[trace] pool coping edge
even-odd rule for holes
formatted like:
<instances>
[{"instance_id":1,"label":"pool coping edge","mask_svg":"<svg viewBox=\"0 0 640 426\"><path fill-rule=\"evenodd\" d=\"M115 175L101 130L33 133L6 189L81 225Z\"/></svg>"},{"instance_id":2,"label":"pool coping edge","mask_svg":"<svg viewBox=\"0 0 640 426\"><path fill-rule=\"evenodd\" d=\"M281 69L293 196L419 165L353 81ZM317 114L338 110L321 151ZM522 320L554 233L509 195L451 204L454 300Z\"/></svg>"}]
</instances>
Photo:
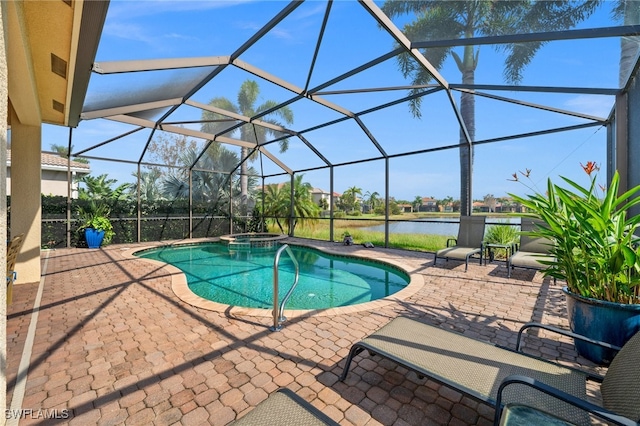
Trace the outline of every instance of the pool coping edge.
<instances>
[{"instance_id":1,"label":"pool coping edge","mask_svg":"<svg viewBox=\"0 0 640 426\"><path fill-rule=\"evenodd\" d=\"M312 248L331 255L354 257L384 263L400 269L409 276L409 284L401 290L389 296L372 301L349 306L309 310L297 310L285 309L283 315L289 319L314 316L329 316L354 313L371 310L379 309L384 306L405 300L419 291L424 285L424 279L422 275L411 271L409 266L397 260L370 256L359 252L347 253L337 251L315 244L313 240L307 241L288 239L283 242ZM195 294L189 289L186 276L180 269L164 262L138 257L133 253L145 250L165 246L190 245L209 242L217 242L220 238L202 238L173 242L149 243L149 245L123 249L121 254L124 258L138 260L153 264L166 271L171 278L171 288L175 295L184 302L195 307L216 312L221 312L231 316L272 317L272 309L249 308L229 305L207 300ZM369 253L379 255L383 253L378 249L367 249Z\"/></svg>"}]
</instances>

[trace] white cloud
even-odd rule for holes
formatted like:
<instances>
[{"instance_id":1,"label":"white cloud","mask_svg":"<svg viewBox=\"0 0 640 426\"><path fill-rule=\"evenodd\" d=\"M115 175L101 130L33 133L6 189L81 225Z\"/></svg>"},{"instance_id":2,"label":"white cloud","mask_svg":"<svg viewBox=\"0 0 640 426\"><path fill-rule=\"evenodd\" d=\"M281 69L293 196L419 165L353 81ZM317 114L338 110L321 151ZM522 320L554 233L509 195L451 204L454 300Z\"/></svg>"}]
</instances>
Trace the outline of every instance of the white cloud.
<instances>
[{"instance_id":1,"label":"white cloud","mask_svg":"<svg viewBox=\"0 0 640 426\"><path fill-rule=\"evenodd\" d=\"M592 95L583 94L575 97L565 102L565 107L571 110L589 115L605 118L608 116L614 104L614 100L612 96Z\"/></svg>"},{"instance_id":2,"label":"white cloud","mask_svg":"<svg viewBox=\"0 0 640 426\"><path fill-rule=\"evenodd\" d=\"M147 33L144 29L137 25L129 24L117 23L114 21L110 21L114 23L106 23L103 32L106 35L129 40L142 42L150 44L154 43L155 37Z\"/></svg>"}]
</instances>

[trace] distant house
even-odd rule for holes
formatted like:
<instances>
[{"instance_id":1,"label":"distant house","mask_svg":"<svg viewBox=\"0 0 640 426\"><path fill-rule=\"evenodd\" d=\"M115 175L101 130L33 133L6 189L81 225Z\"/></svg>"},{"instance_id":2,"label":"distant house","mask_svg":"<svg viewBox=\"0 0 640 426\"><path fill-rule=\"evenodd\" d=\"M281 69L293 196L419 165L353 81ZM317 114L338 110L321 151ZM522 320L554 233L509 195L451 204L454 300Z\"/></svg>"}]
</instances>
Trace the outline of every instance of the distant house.
<instances>
[{"instance_id":1,"label":"distant house","mask_svg":"<svg viewBox=\"0 0 640 426\"><path fill-rule=\"evenodd\" d=\"M474 201L472 205L473 211L476 212L490 212L490 210L489 206L482 201Z\"/></svg>"},{"instance_id":2,"label":"distant house","mask_svg":"<svg viewBox=\"0 0 640 426\"><path fill-rule=\"evenodd\" d=\"M423 197L422 199L422 203L419 207L418 210L421 212L437 212L438 210L437 200L433 198L429 197Z\"/></svg>"},{"instance_id":3,"label":"distant house","mask_svg":"<svg viewBox=\"0 0 640 426\"><path fill-rule=\"evenodd\" d=\"M41 193L47 195L68 196L67 181L67 173L68 159L57 155L41 153ZM77 180L82 177L87 175L91 172L89 164L82 163L71 160L71 167L72 187L71 198L78 198L78 185ZM7 188L7 195L11 195L11 151L7 150L7 178L6 182Z\"/></svg>"},{"instance_id":4,"label":"distant house","mask_svg":"<svg viewBox=\"0 0 640 426\"><path fill-rule=\"evenodd\" d=\"M313 200L316 205L321 206L322 204L322 200L326 200L326 205L329 206L330 204L330 199L331 193L322 189L314 187L311 191L311 195Z\"/></svg>"},{"instance_id":5,"label":"distant house","mask_svg":"<svg viewBox=\"0 0 640 426\"><path fill-rule=\"evenodd\" d=\"M413 212L413 207L411 204L407 203L399 203L398 206L404 214L405 213L409 213Z\"/></svg>"},{"instance_id":6,"label":"distant house","mask_svg":"<svg viewBox=\"0 0 640 426\"><path fill-rule=\"evenodd\" d=\"M510 197L506 197L499 199L495 209L496 212L509 213L521 213L525 211L525 208Z\"/></svg>"},{"instance_id":7,"label":"distant house","mask_svg":"<svg viewBox=\"0 0 640 426\"><path fill-rule=\"evenodd\" d=\"M314 187L310 192L313 201L316 205L321 206L322 200L326 200L326 205L329 206L331 193L323 189ZM265 185L264 189L271 185L277 185L278 189L282 189L287 183L279 183L277 184L269 184ZM334 203L337 203L341 195L341 194L334 192L333 195L334 199ZM261 186L256 187L256 193L261 193L263 189L262 185Z\"/></svg>"},{"instance_id":8,"label":"distant house","mask_svg":"<svg viewBox=\"0 0 640 426\"><path fill-rule=\"evenodd\" d=\"M449 202L444 205L439 206L439 211L442 212L450 213L454 212L454 206L453 202Z\"/></svg>"}]
</instances>

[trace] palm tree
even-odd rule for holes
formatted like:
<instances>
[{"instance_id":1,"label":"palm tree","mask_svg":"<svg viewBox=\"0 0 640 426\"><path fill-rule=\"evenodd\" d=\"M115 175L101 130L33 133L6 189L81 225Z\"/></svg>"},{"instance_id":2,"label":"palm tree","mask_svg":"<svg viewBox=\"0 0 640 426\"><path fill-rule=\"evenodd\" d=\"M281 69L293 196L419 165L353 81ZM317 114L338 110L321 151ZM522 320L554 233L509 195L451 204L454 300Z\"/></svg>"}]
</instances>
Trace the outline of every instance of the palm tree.
<instances>
[{"instance_id":1,"label":"palm tree","mask_svg":"<svg viewBox=\"0 0 640 426\"><path fill-rule=\"evenodd\" d=\"M379 193L374 191L373 193L369 191L368 191L364 194L363 198L364 200L367 204L369 213L372 213L376 206L379 201Z\"/></svg>"},{"instance_id":2,"label":"palm tree","mask_svg":"<svg viewBox=\"0 0 640 426\"><path fill-rule=\"evenodd\" d=\"M260 94L260 90L257 82L252 80L246 80L241 86L237 99L236 105L229 99L222 97L213 98L209 103L209 105L251 118L276 106L277 102L269 100L257 106L255 105ZM208 111L203 111L202 118L205 122L202 126L203 133L220 134L230 127L233 121L224 115ZM269 137L277 136L274 130L257 125L245 125L239 128L239 139L248 142L259 144L266 142ZM282 119L286 125L293 123L293 112L289 107L285 106L274 111L265 116L260 118L263 122L279 126L284 126L277 118ZM248 198L248 174L247 158L249 153L247 147L241 147L240 192L243 202ZM278 141L281 154L287 150L289 139L285 138ZM254 153L248 160L252 161L256 158Z\"/></svg>"},{"instance_id":3,"label":"palm tree","mask_svg":"<svg viewBox=\"0 0 640 426\"><path fill-rule=\"evenodd\" d=\"M307 182L303 182L304 174L299 174L294 177L293 184L294 193L293 200L294 201L293 208L294 214L292 219L288 214L285 221L289 229L289 234L293 235L296 226L299 222L305 224L313 224L317 222L317 218L320 214L320 208L313 200L311 193L313 186ZM290 194L291 183L286 183L283 188L284 192Z\"/></svg>"},{"instance_id":4,"label":"palm tree","mask_svg":"<svg viewBox=\"0 0 640 426\"><path fill-rule=\"evenodd\" d=\"M66 158L70 157L69 156L69 147L67 146L55 144L50 144L51 151L55 152L60 156ZM79 163L89 164L89 160L85 158L80 158L74 157L73 160ZM73 145L71 145L71 151L73 151Z\"/></svg>"},{"instance_id":5,"label":"palm tree","mask_svg":"<svg viewBox=\"0 0 640 426\"><path fill-rule=\"evenodd\" d=\"M419 209L422 204L422 197L418 195L418 196L415 197L413 202L412 205L414 209L414 211L419 211Z\"/></svg>"},{"instance_id":6,"label":"palm tree","mask_svg":"<svg viewBox=\"0 0 640 426\"><path fill-rule=\"evenodd\" d=\"M275 221L282 233L284 233L283 224L279 221L283 219L284 224L287 228L287 232L292 236L298 223L309 224L315 224L320 213L320 208L313 200L311 195L312 185L307 182L303 182L303 174L295 176L293 184L294 191L293 202L293 220L291 217L291 203L290 199L291 189L291 183L279 184L271 184L266 186L263 197L264 210L263 214L271 220ZM257 205L261 206L262 202Z\"/></svg>"},{"instance_id":7,"label":"palm tree","mask_svg":"<svg viewBox=\"0 0 640 426\"><path fill-rule=\"evenodd\" d=\"M290 197L290 193L284 191L282 185L274 184L265 185L264 191L260 194L262 202L257 205L259 209L263 209L262 215L268 219L266 220L275 221L283 235L285 233L280 219L283 219L289 216Z\"/></svg>"},{"instance_id":8,"label":"palm tree","mask_svg":"<svg viewBox=\"0 0 640 426\"><path fill-rule=\"evenodd\" d=\"M362 195L362 189L355 186L353 186L345 190L341 198L343 204L348 211L354 211L358 203L357 195Z\"/></svg>"},{"instance_id":9,"label":"palm tree","mask_svg":"<svg viewBox=\"0 0 640 426\"><path fill-rule=\"evenodd\" d=\"M518 1L498 1L490 0L456 1L445 0L435 1L387 0L381 9L391 18L407 14L415 14L416 19L404 26L404 32L411 41L454 39L511 34L564 30L574 27L577 23L589 17L601 2L601 0L550 1L546 0ZM473 155L470 143L475 140L475 101L473 93L463 92L460 97L460 112L470 138L468 142L463 130L460 131L461 215L469 215L471 211L471 184ZM463 47L461 57L451 46L423 49L422 53L435 68L440 69L450 54L462 75L462 83L472 85L475 80L475 73L479 57L479 48L470 45ZM530 42L497 46L498 50L506 51L504 77L507 82L516 83L521 81L524 67L529 64L535 54L545 42ZM411 77L415 86L429 83L432 78L428 71L414 62L408 53L399 56L399 66L405 77ZM415 97L409 104L414 117L420 117L421 97ZM418 94L423 89L413 88L410 94Z\"/></svg>"},{"instance_id":10,"label":"palm tree","mask_svg":"<svg viewBox=\"0 0 640 426\"><path fill-rule=\"evenodd\" d=\"M369 195L368 200L368 204L369 202L371 212L373 212L378 205L379 205L381 201L379 197L381 195L377 192L375 191Z\"/></svg>"},{"instance_id":11,"label":"palm tree","mask_svg":"<svg viewBox=\"0 0 640 426\"><path fill-rule=\"evenodd\" d=\"M621 51L619 75L619 83L620 87L625 85L635 61L638 49L638 42L636 37L621 37ZM633 0L618 0L614 8L613 13L615 18L622 20L624 25L637 25L640 21L640 7L637 1Z\"/></svg>"}]
</instances>

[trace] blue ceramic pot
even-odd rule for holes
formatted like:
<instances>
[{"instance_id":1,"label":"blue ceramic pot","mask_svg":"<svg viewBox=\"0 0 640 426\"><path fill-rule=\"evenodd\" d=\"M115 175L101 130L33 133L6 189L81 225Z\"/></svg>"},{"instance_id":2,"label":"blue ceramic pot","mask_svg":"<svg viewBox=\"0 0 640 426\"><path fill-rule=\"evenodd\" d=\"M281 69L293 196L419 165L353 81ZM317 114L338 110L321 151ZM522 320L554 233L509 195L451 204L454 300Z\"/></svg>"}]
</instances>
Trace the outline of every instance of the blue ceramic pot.
<instances>
[{"instance_id":1,"label":"blue ceramic pot","mask_svg":"<svg viewBox=\"0 0 640 426\"><path fill-rule=\"evenodd\" d=\"M623 346L634 334L640 330L640 304L623 304L605 301L584 297L570 292L567 287L563 287L563 291L567 297L568 318L571 331L584 335L595 340L603 341L618 346ZM598 364L605 365L611 362L617 352L604 348L576 340L575 344L577 352L582 356Z\"/></svg>"},{"instance_id":2,"label":"blue ceramic pot","mask_svg":"<svg viewBox=\"0 0 640 426\"><path fill-rule=\"evenodd\" d=\"M92 228L85 228L85 237L87 244L89 248L98 248L101 246L104 236L105 230L98 231Z\"/></svg>"}]
</instances>

